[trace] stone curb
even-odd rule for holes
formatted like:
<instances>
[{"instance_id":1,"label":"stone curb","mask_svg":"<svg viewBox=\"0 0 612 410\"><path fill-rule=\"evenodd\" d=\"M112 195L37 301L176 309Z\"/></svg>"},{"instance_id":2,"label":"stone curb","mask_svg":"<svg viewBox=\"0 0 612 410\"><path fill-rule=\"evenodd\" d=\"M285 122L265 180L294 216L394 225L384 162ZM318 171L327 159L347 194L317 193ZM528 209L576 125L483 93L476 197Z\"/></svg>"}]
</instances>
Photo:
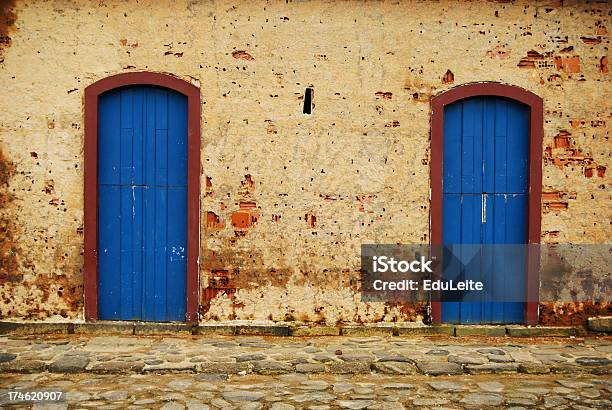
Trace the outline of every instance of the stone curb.
<instances>
[{"instance_id":1,"label":"stone curb","mask_svg":"<svg viewBox=\"0 0 612 410\"><path fill-rule=\"evenodd\" d=\"M596 317L588 318L588 329L593 332L612 333L612 316L607 316L605 317Z\"/></svg>"},{"instance_id":2,"label":"stone curb","mask_svg":"<svg viewBox=\"0 0 612 410\"><path fill-rule=\"evenodd\" d=\"M92 365L58 369L51 363L46 363L36 360L15 360L15 361L0 363L0 374L7 373L16 373L23 374L45 372L56 372L78 374L171 374L185 373L208 374L260 374L264 375L288 373L367 374L394 374L401 375L418 373L433 376L471 374L509 374L513 373L530 374L583 374L606 375L612 374L612 365L592 366L571 365L567 366L552 366L536 363L491 363L480 365L462 365L446 362L420 362L415 365L401 362L415 370L397 369L386 366L384 368L379 366L393 362L333 362L325 364L308 363L295 366L288 363L268 361L231 363L209 362L196 364L192 363L165 363L161 365L145 365L141 362L136 363L124 362L103 362Z\"/></svg>"},{"instance_id":3,"label":"stone curb","mask_svg":"<svg viewBox=\"0 0 612 410\"><path fill-rule=\"evenodd\" d=\"M570 337L584 334L584 329L573 327L542 327L458 325L390 326L361 326L351 325L339 327L295 325L205 324L199 325L172 323L114 322L80 323L26 323L0 322L0 335L15 335L78 334L163 335L176 335L265 336L293 337L334 336L367 337L372 336L400 336L411 337L434 336L473 336L496 337L508 336L515 337Z\"/></svg>"}]
</instances>

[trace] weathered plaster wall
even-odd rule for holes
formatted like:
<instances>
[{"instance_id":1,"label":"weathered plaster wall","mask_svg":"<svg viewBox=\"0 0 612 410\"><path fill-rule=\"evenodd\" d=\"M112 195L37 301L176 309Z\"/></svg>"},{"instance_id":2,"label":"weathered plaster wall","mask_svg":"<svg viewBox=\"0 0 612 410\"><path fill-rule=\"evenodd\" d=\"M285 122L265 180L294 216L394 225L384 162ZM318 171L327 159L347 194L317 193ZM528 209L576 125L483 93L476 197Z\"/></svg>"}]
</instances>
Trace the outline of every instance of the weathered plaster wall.
<instances>
[{"instance_id":1,"label":"weathered plaster wall","mask_svg":"<svg viewBox=\"0 0 612 410\"><path fill-rule=\"evenodd\" d=\"M605 243L610 240L609 140L610 117L608 55L611 7L604 2L495 2L491 1L415 3L411 2L255 1L32 1L2 2L0 78L4 90L0 105L0 317L32 319L82 319L83 95L86 86L106 76L132 70L168 72L200 85L202 92L201 312L205 321L234 319L287 320L334 323L421 320L425 306L390 306L360 303L358 294L359 244L368 242L417 243L429 242L429 101L431 96L457 85L478 81L498 81L522 87L543 97L545 106L544 179L542 238L545 242ZM314 115L302 115L304 89L314 87ZM542 306L542 323L557 323L559 306Z\"/></svg>"}]
</instances>

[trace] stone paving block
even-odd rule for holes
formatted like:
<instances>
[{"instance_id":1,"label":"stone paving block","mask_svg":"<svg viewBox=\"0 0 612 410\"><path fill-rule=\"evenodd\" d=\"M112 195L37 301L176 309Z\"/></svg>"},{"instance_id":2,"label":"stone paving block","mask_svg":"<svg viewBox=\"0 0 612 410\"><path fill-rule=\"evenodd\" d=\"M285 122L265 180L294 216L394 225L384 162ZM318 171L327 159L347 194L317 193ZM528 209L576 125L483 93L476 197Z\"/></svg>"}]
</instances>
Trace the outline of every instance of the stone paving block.
<instances>
[{"instance_id":1,"label":"stone paving block","mask_svg":"<svg viewBox=\"0 0 612 410\"><path fill-rule=\"evenodd\" d=\"M196 371L196 364L192 363L186 363L164 363L156 365L145 365L142 371L149 373L192 373Z\"/></svg>"},{"instance_id":2,"label":"stone paving block","mask_svg":"<svg viewBox=\"0 0 612 410\"><path fill-rule=\"evenodd\" d=\"M80 323L74 324L74 334L113 334L130 335L134 334L134 323L108 323Z\"/></svg>"},{"instance_id":3,"label":"stone paving block","mask_svg":"<svg viewBox=\"0 0 612 410\"><path fill-rule=\"evenodd\" d=\"M470 374L499 374L516 373L518 370L518 365L513 363L490 363L492 364L476 365L469 365L465 366L466 372Z\"/></svg>"},{"instance_id":4,"label":"stone paving block","mask_svg":"<svg viewBox=\"0 0 612 410\"><path fill-rule=\"evenodd\" d=\"M212 362L205 362L196 364L196 373L221 374L228 374L251 373L252 366L248 362L236 363Z\"/></svg>"},{"instance_id":5,"label":"stone paving block","mask_svg":"<svg viewBox=\"0 0 612 410\"><path fill-rule=\"evenodd\" d=\"M365 409L376 404L375 400L336 400L335 403L341 408L355 410Z\"/></svg>"},{"instance_id":6,"label":"stone paving block","mask_svg":"<svg viewBox=\"0 0 612 410\"><path fill-rule=\"evenodd\" d=\"M8 362L0 363L0 373L37 373L45 371L47 365L43 362L38 360L17 359Z\"/></svg>"},{"instance_id":7,"label":"stone paving block","mask_svg":"<svg viewBox=\"0 0 612 410\"><path fill-rule=\"evenodd\" d=\"M447 381L431 381L433 382L428 382L429 386L436 391L451 392L458 392L467 391L468 387L464 384L455 382Z\"/></svg>"},{"instance_id":8,"label":"stone paving block","mask_svg":"<svg viewBox=\"0 0 612 410\"><path fill-rule=\"evenodd\" d=\"M269 375L287 373L294 371L294 366L290 364L272 360L261 360L252 362L253 367L253 371L260 374Z\"/></svg>"},{"instance_id":9,"label":"stone paving block","mask_svg":"<svg viewBox=\"0 0 612 410\"><path fill-rule=\"evenodd\" d=\"M452 375L459 374L463 373L462 367L456 363L442 362L431 362L417 361L417 367L421 373L434 376L441 375Z\"/></svg>"},{"instance_id":10,"label":"stone paving block","mask_svg":"<svg viewBox=\"0 0 612 410\"><path fill-rule=\"evenodd\" d=\"M580 365L585 366L605 366L611 364L612 362L611 360L605 357L590 356L588 357L579 357L575 359L575 362Z\"/></svg>"},{"instance_id":11,"label":"stone paving block","mask_svg":"<svg viewBox=\"0 0 612 410\"><path fill-rule=\"evenodd\" d=\"M72 323L24 323L4 322L0 322L0 334L23 335L35 335L58 334L67 334L72 333L74 326Z\"/></svg>"},{"instance_id":12,"label":"stone paving block","mask_svg":"<svg viewBox=\"0 0 612 410\"><path fill-rule=\"evenodd\" d=\"M530 362L526 362L519 364L518 368L518 372L522 373L531 374L546 374L552 372L549 365Z\"/></svg>"},{"instance_id":13,"label":"stone paving block","mask_svg":"<svg viewBox=\"0 0 612 410\"><path fill-rule=\"evenodd\" d=\"M487 363L487 359L478 355L474 354L472 355L448 355L448 362L455 363L462 365L466 365L468 364L475 365Z\"/></svg>"},{"instance_id":14,"label":"stone paving block","mask_svg":"<svg viewBox=\"0 0 612 410\"><path fill-rule=\"evenodd\" d=\"M0 321L0 334L10 334L18 328L22 326L22 324L11 322L6 322Z\"/></svg>"},{"instance_id":15,"label":"stone paving block","mask_svg":"<svg viewBox=\"0 0 612 410\"><path fill-rule=\"evenodd\" d=\"M409 375L417 373L417 369L415 365L411 363L405 362L397 362L390 361L386 362L377 362L372 364L371 369L379 373L388 374L394 374Z\"/></svg>"},{"instance_id":16,"label":"stone paving block","mask_svg":"<svg viewBox=\"0 0 612 410\"><path fill-rule=\"evenodd\" d=\"M338 356L338 358L346 362L357 362L370 363L374 361L374 356L370 354L366 353L353 352L349 352Z\"/></svg>"},{"instance_id":17,"label":"stone paving block","mask_svg":"<svg viewBox=\"0 0 612 410\"><path fill-rule=\"evenodd\" d=\"M612 333L612 316L608 316L606 317L596 317L588 318L588 329L594 332L601 332Z\"/></svg>"},{"instance_id":18,"label":"stone paving block","mask_svg":"<svg viewBox=\"0 0 612 410\"><path fill-rule=\"evenodd\" d=\"M264 397L264 393L260 392L244 390L238 390L232 391L223 392L222 395L225 400L236 402L249 401L257 401Z\"/></svg>"},{"instance_id":19,"label":"stone paving block","mask_svg":"<svg viewBox=\"0 0 612 410\"><path fill-rule=\"evenodd\" d=\"M236 335L246 335L269 336L289 336L289 326L273 325L237 325L236 328Z\"/></svg>"},{"instance_id":20,"label":"stone paving block","mask_svg":"<svg viewBox=\"0 0 612 410\"><path fill-rule=\"evenodd\" d=\"M370 363L350 362L333 362L326 364L326 368L327 372L335 374L370 374Z\"/></svg>"},{"instance_id":21,"label":"stone paving block","mask_svg":"<svg viewBox=\"0 0 612 410\"><path fill-rule=\"evenodd\" d=\"M460 402L468 405L485 406L497 406L501 405L504 401L503 396L493 393L473 393L465 396Z\"/></svg>"},{"instance_id":22,"label":"stone paving block","mask_svg":"<svg viewBox=\"0 0 612 410\"><path fill-rule=\"evenodd\" d=\"M437 398L433 397L435 398L415 398L413 401L414 406L434 406L437 408L441 408L438 406L441 406L450 403L450 400L443 398Z\"/></svg>"},{"instance_id":23,"label":"stone paving block","mask_svg":"<svg viewBox=\"0 0 612 410\"><path fill-rule=\"evenodd\" d=\"M88 365L87 371L92 373L105 374L119 374L138 373L142 371L144 367L144 363L142 362L111 361L106 362L101 362Z\"/></svg>"},{"instance_id":24,"label":"stone paving block","mask_svg":"<svg viewBox=\"0 0 612 410\"><path fill-rule=\"evenodd\" d=\"M502 392L505 388L503 384L495 381L490 381L492 382L483 382L477 383L478 387L482 390L488 392L492 392L497 393Z\"/></svg>"},{"instance_id":25,"label":"stone paving block","mask_svg":"<svg viewBox=\"0 0 612 410\"><path fill-rule=\"evenodd\" d=\"M335 399L335 396L325 392L315 391L311 391L309 392L295 395L290 397L289 400L299 403L305 403L303 402L313 401L326 403L331 401L331 400ZM313 410L313 406L310 406L309 409Z\"/></svg>"},{"instance_id":26,"label":"stone paving block","mask_svg":"<svg viewBox=\"0 0 612 410\"><path fill-rule=\"evenodd\" d=\"M612 374L612 365L608 365L606 366L602 366L592 367L590 370L591 373L597 375L608 375Z\"/></svg>"},{"instance_id":27,"label":"stone paving block","mask_svg":"<svg viewBox=\"0 0 612 410\"><path fill-rule=\"evenodd\" d=\"M390 361L397 362L413 362L413 360L403 355L399 354L389 354L382 352L373 352L376 357L378 362L386 362Z\"/></svg>"},{"instance_id":28,"label":"stone paving block","mask_svg":"<svg viewBox=\"0 0 612 410\"><path fill-rule=\"evenodd\" d=\"M422 336L441 335L454 336L455 332L455 326L439 325L432 325L430 326L397 326L397 332L399 336Z\"/></svg>"},{"instance_id":29,"label":"stone paving block","mask_svg":"<svg viewBox=\"0 0 612 410\"><path fill-rule=\"evenodd\" d=\"M200 325L198 326L194 326L193 330L194 334L199 335L216 335L231 336L236 333L236 326L232 325Z\"/></svg>"},{"instance_id":30,"label":"stone paving block","mask_svg":"<svg viewBox=\"0 0 612 410\"><path fill-rule=\"evenodd\" d=\"M578 332L576 328L570 327L507 327L507 331L509 336L516 337L563 337L576 336Z\"/></svg>"},{"instance_id":31,"label":"stone paving block","mask_svg":"<svg viewBox=\"0 0 612 410\"><path fill-rule=\"evenodd\" d=\"M300 337L323 336L338 336L340 333L340 328L331 326L301 326L297 327L290 327L290 335L293 336Z\"/></svg>"},{"instance_id":32,"label":"stone paving block","mask_svg":"<svg viewBox=\"0 0 612 410\"><path fill-rule=\"evenodd\" d=\"M295 366L296 372L301 373L324 373L325 371L325 367L323 364L309 363L306 363L302 364L298 364Z\"/></svg>"},{"instance_id":33,"label":"stone paving block","mask_svg":"<svg viewBox=\"0 0 612 410\"><path fill-rule=\"evenodd\" d=\"M192 335L194 326L187 324L165 323L136 323L134 326L134 334L137 335Z\"/></svg>"},{"instance_id":34,"label":"stone paving block","mask_svg":"<svg viewBox=\"0 0 612 410\"><path fill-rule=\"evenodd\" d=\"M10 353L0 353L0 363L3 363L8 362L14 360L17 356L17 355Z\"/></svg>"},{"instance_id":35,"label":"stone paving block","mask_svg":"<svg viewBox=\"0 0 612 410\"><path fill-rule=\"evenodd\" d=\"M394 332L394 327L390 326L347 326L341 328L341 334L344 336L358 337L379 336L393 336Z\"/></svg>"},{"instance_id":36,"label":"stone paving block","mask_svg":"<svg viewBox=\"0 0 612 410\"><path fill-rule=\"evenodd\" d=\"M572 364L553 364L555 365L550 365L550 367L551 373L568 374L578 374L583 373L587 370L586 369L580 366Z\"/></svg>"},{"instance_id":37,"label":"stone paving block","mask_svg":"<svg viewBox=\"0 0 612 410\"><path fill-rule=\"evenodd\" d=\"M89 357L83 356L68 356L64 355L52 363L48 367L48 371L54 373L76 373L83 372L89 363L90 361Z\"/></svg>"},{"instance_id":38,"label":"stone paving block","mask_svg":"<svg viewBox=\"0 0 612 410\"><path fill-rule=\"evenodd\" d=\"M455 336L478 336L497 337L506 336L506 328L502 326L455 326Z\"/></svg>"}]
</instances>

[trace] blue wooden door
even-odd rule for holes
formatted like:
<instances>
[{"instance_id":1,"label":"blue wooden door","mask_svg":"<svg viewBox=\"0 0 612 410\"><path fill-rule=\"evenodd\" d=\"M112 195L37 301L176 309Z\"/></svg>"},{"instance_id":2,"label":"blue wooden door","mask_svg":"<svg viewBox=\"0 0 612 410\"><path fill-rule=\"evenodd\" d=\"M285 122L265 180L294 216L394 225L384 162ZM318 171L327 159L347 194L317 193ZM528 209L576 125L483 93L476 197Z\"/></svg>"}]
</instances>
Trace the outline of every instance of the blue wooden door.
<instances>
[{"instance_id":1,"label":"blue wooden door","mask_svg":"<svg viewBox=\"0 0 612 410\"><path fill-rule=\"evenodd\" d=\"M187 97L171 90L150 86L132 86L109 91L99 97L98 134L98 268L99 276L98 297L99 319L112 320L181 321L186 320L186 244L187 212Z\"/></svg>"},{"instance_id":2,"label":"blue wooden door","mask_svg":"<svg viewBox=\"0 0 612 410\"><path fill-rule=\"evenodd\" d=\"M529 111L528 107L516 102L496 97L474 97L453 103L445 108L444 116L443 209L443 244L445 248L444 278L482 280L488 293L476 292L461 296L455 302L442 302L442 321L449 323L522 323L524 319L524 296L526 280L526 264L524 247L511 244L525 244L527 239ZM506 244L498 247L486 246L492 244Z\"/></svg>"}]
</instances>

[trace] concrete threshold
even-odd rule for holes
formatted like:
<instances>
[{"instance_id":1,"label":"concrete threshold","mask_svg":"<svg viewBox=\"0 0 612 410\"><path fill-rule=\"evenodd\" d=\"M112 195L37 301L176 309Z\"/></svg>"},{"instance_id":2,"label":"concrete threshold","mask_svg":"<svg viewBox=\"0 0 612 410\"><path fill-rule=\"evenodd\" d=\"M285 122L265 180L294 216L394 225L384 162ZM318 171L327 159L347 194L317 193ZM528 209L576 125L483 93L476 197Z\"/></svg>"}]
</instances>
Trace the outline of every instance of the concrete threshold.
<instances>
[{"instance_id":1,"label":"concrete threshold","mask_svg":"<svg viewBox=\"0 0 612 410\"><path fill-rule=\"evenodd\" d=\"M323 325L289 324L229 323L195 325L183 323L121 322L65 323L31 322L21 323L13 322L0 322L0 334L13 335L81 334L86 335L108 334L131 335L197 335L220 336L287 336L302 337L335 336L363 337L378 336L420 337L425 336L484 337L562 337L583 336L588 334L586 328L576 327L538 327L521 326L447 325L394 324L327 326Z\"/></svg>"}]
</instances>

